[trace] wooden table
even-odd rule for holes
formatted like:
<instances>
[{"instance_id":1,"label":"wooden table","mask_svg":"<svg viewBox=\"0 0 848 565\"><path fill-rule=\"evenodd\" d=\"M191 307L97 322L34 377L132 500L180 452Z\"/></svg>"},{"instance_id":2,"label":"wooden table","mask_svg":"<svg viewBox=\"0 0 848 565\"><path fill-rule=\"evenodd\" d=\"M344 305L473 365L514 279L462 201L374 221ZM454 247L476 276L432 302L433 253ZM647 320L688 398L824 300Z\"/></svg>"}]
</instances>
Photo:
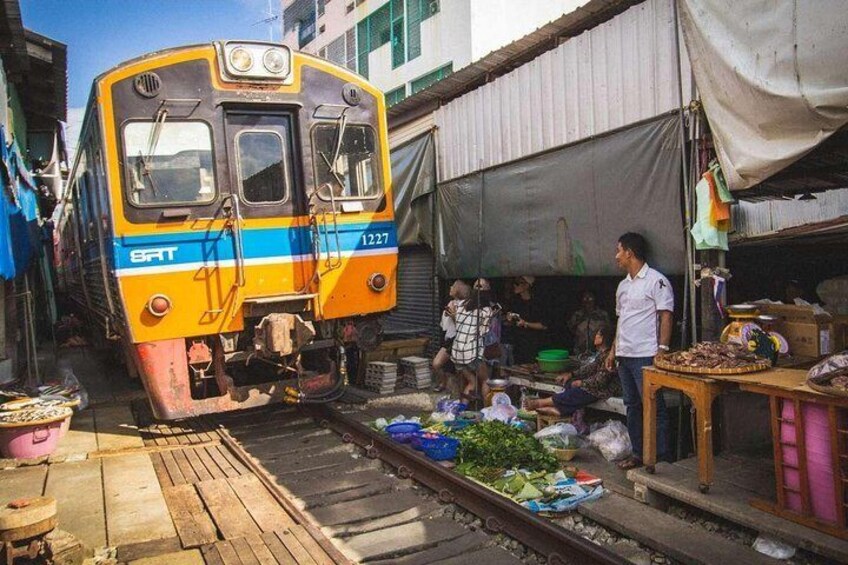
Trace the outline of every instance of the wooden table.
<instances>
[{"instance_id":1,"label":"wooden table","mask_svg":"<svg viewBox=\"0 0 848 565\"><path fill-rule=\"evenodd\" d=\"M683 393L689 398L696 410L696 444L699 472L699 489L703 492L707 492L712 482L714 467L712 437L712 404L716 397L726 390L729 384L721 380L706 376L682 374L661 370L654 367L648 367L643 370L643 459L647 472L654 473L656 461L656 437L657 433L656 402L657 393L662 388L669 388Z\"/></svg>"},{"instance_id":2,"label":"wooden table","mask_svg":"<svg viewBox=\"0 0 848 565\"><path fill-rule=\"evenodd\" d=\"M806 385L807 372L803 370L780 368L739 375L699 375L679 373L648 367L643 370L643 409L644 441L643 458L647 472L654 473L656 461L656 394L662 387L680 391L688 396L696 410L696 426L699 490L706 493L713 481L712 402L723 392L733 389L765 395L769 398L777 491L777 503L754 501L752 505L783 517L846 539L845 508L839 508L839 522L835 525L829 525L816 520L811 514L809 487L806 480L806 458L802 418L796 417L797 448L799 455L799 471L802 475L800 495L803 507L800 514L786 507L786 487L783 483L783 457L781 443L781 402L790 401L794 403L795 414L801 414L801 402L811 402L825 405L829 412L834 470L834 482L839 504L844 500L845 486L842 479L842 459L848 460L848 449L842 450L846 442L840 438L840 434L848 435L848 430L839 430L839 410L848 408L848 398L819 393Z\"/></svg>"}]
</instances>

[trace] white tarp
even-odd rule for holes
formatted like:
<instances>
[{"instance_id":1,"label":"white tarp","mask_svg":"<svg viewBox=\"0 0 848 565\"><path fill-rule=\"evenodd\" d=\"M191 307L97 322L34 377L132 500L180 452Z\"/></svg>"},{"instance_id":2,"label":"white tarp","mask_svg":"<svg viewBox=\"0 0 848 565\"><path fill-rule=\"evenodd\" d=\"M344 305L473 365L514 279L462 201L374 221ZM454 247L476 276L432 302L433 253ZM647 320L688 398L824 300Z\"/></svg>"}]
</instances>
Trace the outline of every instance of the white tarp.
<instances>
[{"instance_id":1,"label":"white tarp","mask_svg":"<svg viewBox=\"0 0 848 565\"><path fill-rule=\"evenodd\" d=\"M848 6L844 0L678 0L684 39L707 116L716 141L719 159L730 188L736 191L754 186L803 156L848 122L848 65L845 60L848 49Z\"/></svg>"}]
</instances>

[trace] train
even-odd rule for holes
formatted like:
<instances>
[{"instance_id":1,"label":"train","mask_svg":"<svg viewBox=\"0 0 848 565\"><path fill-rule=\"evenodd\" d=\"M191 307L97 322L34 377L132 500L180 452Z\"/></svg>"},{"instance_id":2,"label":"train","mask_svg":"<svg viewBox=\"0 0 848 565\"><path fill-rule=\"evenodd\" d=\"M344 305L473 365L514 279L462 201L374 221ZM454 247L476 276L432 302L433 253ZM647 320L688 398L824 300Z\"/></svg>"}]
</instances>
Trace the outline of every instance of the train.
<instances>
[{"instance_id":1,"label":"train","mask_svg":"<svg viewBox=\"0 0 848 565\"><path fill-rule=\"evenodd\" d=\"M54 219L54 254L58 289L101 338L118 350L129 372L142 380L155 418L171 420L280 402L323 402L337 397L344 386L344 343L356 342L366 350L381 340L380 315L395 307L398 245L394 219L384 96L379 89L347 69L276 43L253 41L221 41L154 52L116 66L94 79L69 180Z\"/></svg>"}]
</instances>

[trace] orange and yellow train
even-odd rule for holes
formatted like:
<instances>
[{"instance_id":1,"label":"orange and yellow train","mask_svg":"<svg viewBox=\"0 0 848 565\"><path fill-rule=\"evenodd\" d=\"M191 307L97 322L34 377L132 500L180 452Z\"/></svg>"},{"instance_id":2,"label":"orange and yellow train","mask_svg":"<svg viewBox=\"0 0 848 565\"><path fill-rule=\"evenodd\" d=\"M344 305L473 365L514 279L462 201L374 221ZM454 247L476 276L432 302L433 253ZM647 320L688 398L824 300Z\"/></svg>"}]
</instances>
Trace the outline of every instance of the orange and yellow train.
<instances>
[{"instance_id":1,"label":"orange and yellow train","mask_svg":"<svg viewBox=\"0 0 848 565\"><path fill-rule=\"evenodd\" d=\"M156 417L170 419L255 406L277 401L323 401L339 390L342 333L372 344L380 335L375 315L393 308L396 298L397 244L392 203L384 97L379 90L351 71L273 43L230 41L155 52L112 68L94 81L75 160L56 226L56 261L60 286L123 350L129 369L141 376ZM243 366L256 362L272 371L244 371Z\"/></svg>"}]
</instances>

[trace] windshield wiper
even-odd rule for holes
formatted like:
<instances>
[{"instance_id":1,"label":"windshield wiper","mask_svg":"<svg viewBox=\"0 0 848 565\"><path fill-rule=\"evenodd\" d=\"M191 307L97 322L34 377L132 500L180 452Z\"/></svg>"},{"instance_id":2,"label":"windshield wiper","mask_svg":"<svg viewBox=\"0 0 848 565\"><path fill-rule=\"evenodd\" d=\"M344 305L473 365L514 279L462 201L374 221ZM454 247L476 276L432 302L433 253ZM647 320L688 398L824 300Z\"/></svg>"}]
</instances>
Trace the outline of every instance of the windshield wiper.
<instances>
[{"instance_id":1,"label":"windshield wiper","mask_svg":"<svg viewBox=\"0 0 848 565\"><path fill-rule=\"evenodd\" d=\"M344 134L346 129L347 119L346 114L347 108L345 108L337 119L337 133L334 145L333 155L331 160L326 152L318 152L327 166L330 172L342 191L344 191L345 186L343 181L336 168L337 162L341 152Z\"/></svg>"}]
</instances>

